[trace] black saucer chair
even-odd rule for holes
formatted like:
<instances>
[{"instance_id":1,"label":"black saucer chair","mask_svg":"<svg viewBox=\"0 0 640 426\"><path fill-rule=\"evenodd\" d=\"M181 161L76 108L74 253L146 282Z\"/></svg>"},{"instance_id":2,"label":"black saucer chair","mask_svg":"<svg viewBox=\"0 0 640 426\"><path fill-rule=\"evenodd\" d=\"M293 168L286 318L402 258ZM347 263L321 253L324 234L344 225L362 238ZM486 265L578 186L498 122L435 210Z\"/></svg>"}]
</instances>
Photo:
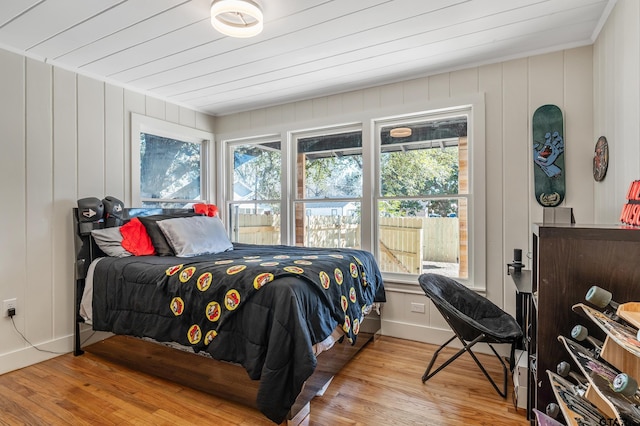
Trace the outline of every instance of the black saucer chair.
<instances>
[{"instance_id":1,"label":"black saucer chair","mask_svg":"<svg viewBox=\"0 0 640 426\"><path fill-rule=\"evenodd\" d=\"M508 371L513 371L515 346L522 337L523 333L515 319L483 296L452 279L438 274L422 274L418 280L421 287L442 315L454 332L454 336L436 350L422 378L423 383L443 369L465 352L468 352L495 389L505 399L507 394L507 387ZM471 349L476 343L487 343L502 365L504 378L503 383L503 390L499 389L495 382L485 369ZM433 372L431 370L441 350L453 341L456 337L461 341L462 348ZM507 366L501 356L497 353L492 344L511 344L510 367L507 371Z\"/></svg>"}]
</instances>

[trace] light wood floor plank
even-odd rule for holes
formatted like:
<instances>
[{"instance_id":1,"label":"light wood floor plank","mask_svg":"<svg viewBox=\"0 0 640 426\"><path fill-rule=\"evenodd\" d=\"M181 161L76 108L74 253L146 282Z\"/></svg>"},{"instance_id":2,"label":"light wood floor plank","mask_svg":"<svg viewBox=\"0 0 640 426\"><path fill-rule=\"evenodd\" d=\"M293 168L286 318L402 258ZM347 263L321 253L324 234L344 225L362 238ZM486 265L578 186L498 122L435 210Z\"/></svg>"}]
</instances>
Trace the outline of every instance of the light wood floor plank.
<instances>
[{"instance_id":1,"label":"light wood floor plank","mask_svg":"<svg viewBox=\"0 0 640 426\"><path fill-rule=\"evenodd\" d=\"M0 425L187 425L198 424L235 425L274 425L256 410L113 364L97 356L88 353L77 358L70 354L0 376ZM505 400L499 397L468 355L464 355L423 385L421 377L436 347L432 345L383 336L367 345L335 378L322 397L316 397L311 403L311 416L303 423L309 426L434 425L442 426L485 425L523 426L529 424L522 409L516 411L510 397ZM477 354L488 370L500 384L501 367L495 357ZM454 352L446 350L439 356L444 360Z\"/></svg>"}]
</instances>

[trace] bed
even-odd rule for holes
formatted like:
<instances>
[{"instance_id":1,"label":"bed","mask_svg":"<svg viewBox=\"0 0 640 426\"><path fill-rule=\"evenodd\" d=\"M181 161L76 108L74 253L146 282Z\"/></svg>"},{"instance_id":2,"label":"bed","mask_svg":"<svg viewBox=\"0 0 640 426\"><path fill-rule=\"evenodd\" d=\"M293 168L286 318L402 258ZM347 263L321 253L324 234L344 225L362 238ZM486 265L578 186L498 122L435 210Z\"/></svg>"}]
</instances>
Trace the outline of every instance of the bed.
<instances>
[{"instance_id":1,"label":"bed","mask_svg":"<svg viewBox=\"0 0 640 426\"><path fill-rule=\"evenodd\" d=\"M123 209L115 219L104 212L87 217L86 210L80 207L73 210L76 247L76 317L75 354L80 355L86 350L156 375L255 407L275 423L298 423L308 414L310 400L327 386L331 379L379 329L379 321L370 320L369 312L385 300L382 278L373 256L365 251L350 249L324 249L283 246L262 246L229 242L219 218L195 213L192 209ZM115 337L81 348L80 327L81 323L89 323L93 330L111 332Z\"/></svg>"}]
</instances>

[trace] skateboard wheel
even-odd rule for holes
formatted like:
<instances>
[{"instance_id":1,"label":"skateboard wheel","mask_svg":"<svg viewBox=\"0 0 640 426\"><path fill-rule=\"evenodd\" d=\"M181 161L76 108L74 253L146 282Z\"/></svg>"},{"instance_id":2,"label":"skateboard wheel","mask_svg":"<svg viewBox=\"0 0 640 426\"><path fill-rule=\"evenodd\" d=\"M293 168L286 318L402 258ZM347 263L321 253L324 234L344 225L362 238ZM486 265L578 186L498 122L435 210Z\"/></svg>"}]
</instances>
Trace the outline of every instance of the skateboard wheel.
<instances>
[{"instance_id":1,"label":"skateboard wheel","mask_svg":"<svg viewBox=\"0 0 640 426\"><path fill-rule=\"evenodd\" d=\"M585 297L587 301L601 308L605 308L612 300L612 294L608 291L597 286L592 286L588 291Z\"/></svg>"},{"instance_id":2,"label":"skateboard wheel","mask_svg":"<svg viewBox=\"0 0 640 426\"><path fill-rule=\"evenodd\" d=\"M567 377L571 370L570 364L565 361L561 361L557 366L557 370L556 368L558 374L563 377Z\"/></svg>"},{"instance_id":3,"label":"skateboard wheel","mask_svg":"<svg viewBox=\"0 0 640 426\"><path fill-rule=\"evenodd\" d=\"M633 396L636 392L638 388L637 381L625 373L619 373L615 378L612 384L614 391L621 393L626 396L629 397Z\"/></svg>"},{"instance_id":4,"label":"skateboard wheel","mask_svg":"<svg viewBox=\"0 0 640 426\"><path fill-rule=\"evenodd\" d=\"M588 330L587 328L580 325L575 325L577 326L574 326L571 332L571 337L576 340L579 341L584 341L588 336Z\"/></svg>"},{"instance_id":5,"label":"skateboard wheel","mask_svg":"<svg viewBox=\"0 0 640 426\"><path fill-rule=\"evenodd\" d=\"M545 411L547 415L553 418L557 418L560 412L560 407L555 403L549 403L547 406Z\"/></svg>"}]
</instances>

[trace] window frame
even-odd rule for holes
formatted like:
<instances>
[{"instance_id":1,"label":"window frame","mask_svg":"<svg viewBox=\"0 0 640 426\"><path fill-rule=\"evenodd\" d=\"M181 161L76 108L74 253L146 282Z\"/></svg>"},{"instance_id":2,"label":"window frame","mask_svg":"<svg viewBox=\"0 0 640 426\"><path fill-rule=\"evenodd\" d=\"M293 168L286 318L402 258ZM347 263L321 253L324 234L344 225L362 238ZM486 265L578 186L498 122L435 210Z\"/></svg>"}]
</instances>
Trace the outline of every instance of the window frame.
<instances>
[{"instance_id":1,"label":"window frame","mask_svg":"<svg viewBox=\"0 0 640 426\"><path fill-rule=\"evenodd\" d=\"M131 191L132 205L141 206L143 202L184 202L185 204L196 201L206 203L215 200L214 184L212 180L215 161L213 148L214 138L213 133L179 124L170 122L136 113L131 113ZM201 200L176 200L154 199L142 199L140 187L141 183L140 163L141 159L140 152L140 137L141 133L178 140L182 142L197 143L201 145L200 172Z\"/></svg>"},{"instance_id":2,"label":"window frame","mask_svg":"<svg viewBox=\"0 0 640 426\"><path fill-rule=\"evenodd\" d=\"M330 125L305 129L303 128L290 132L288 136L288 143L290 150L289 166L291 171L289 186L291 189L289 205L287 207L289 211L291 220L285 224L281 224L282 227L288 227L291 238L290 244L295 245L298 239L296 232L296 204L302 203L303 205L330 201L355 202L360 204L363 211L364 191L364 165L363 168L363 180L362 195L359 197L340 197L308 198L305 196L299 196L298 179L298 143L299 140L318 136L333 135L352 132L361 132L362 146L359 147L364 162L365 141L364 137L363 124L359 122L347 123ZM362 242L364 232L361 225L360 238ZM349 148L354 150L358 148Z\"/></svg>"},{"instance_id":3,"label":"window frame","mask_svg":"<svg viewBox=\"0 0 640 426\"><path fill-rule=\"evenodd\" d=\"M282 244L294 245L295 239L293 229L295 225L293 211L297 188L295 184L295 142L293 135L309 131L322 131L354 125L361 125L362 133L363 189L361 219L361 241L362 249L372 252L378 259L377 231L378 227L376 194L379 194L379 148L375 140L375 122L413 116L427 112L444 112L469 107L471 111L468 118L468 167L470 178L469 194L471 205L468 214L469 227L471 231L468 236L469 252L469 278L458 280L467 286L481 292L486 290L486 222L485 155L485 101L483 92L469 95L381 107L324 116L319 118L296 121L284 121L278 124L270 124L253 128L236 130L218 136L220 152L224 152L228 143L240 140L249 140L263 134L281 134L283 159L282 166L282 177L281 238ZM414 287L418 285L416 275L396 276L382 275L391 289L396 284ZM228 170L219 169L219 181L229 179ZM226 206L228 194L223 195ZM226 158L223 154L219 158Z\"/></svg>"},{"instance_id":4,"label":"window frame","mask_svg":"<svg viewBox=\"0 0 640 426\"><path fill-rule=\"evenodd\" d=\"M220 205L224 205L226 213L232 216L232 206L239 204L280 204L280 214L281 220L285 216L284 211L285 205L282 200L286 198L285 192L286 190L283 184L285 174L286 152L286 139L284 142L281 134L271 134L226 140L221 143L222 158L224 162L224 168L225 172L221 181L224 182L224 202ZM233 147L243 145L258 145L270 142L279 142L281 146L281 178L280 199L240 200L234 200L234 183L233 179L234 167ZM226 223L227 233L233 241L234 232L233 225L230 218ZM283 230L284 226L281 226L280 237L280 241L284 241L285 234Z\"/></svg>"},{"instance_id":5,"label":"window frame","mask_svg":"<svg viewBox=\"0 0 640 426\"><path fill-rule=\"evenodd\" d=\"M475 131L472 119L473 113L473 106L468 104L451 107L420 111L414 113L381 118L373 120L375 147L375 186L373 208L375 212L374 234L376 243L380 239L380 214L378 210L381 201L413 199L417 200L430 199L467 199L467 241L468 277L454 277L457 281L466 282L469 287L484 289L486 285L479 284L485 282L485 274L483 270L475 271L473 264L479 250L473 250L474 239L482 236L476 234L475 206L474 191L484 188L484 175L478 176L473 174L475 160L471 148L474 144L478 135ZM392 126L402 127L422 122L433 121L456 117L458 116L466 116L467 124L467 160L466 173L468 177L468 184L467 191L459 191L454 194L426 194L414 196L391 196L382 194L381 166L382 148L381 128ZM412 281L415 274L407 274L395 272L384 272L384 275L394 282L403 282ZM379 244L375 245L375 253L377 260L381 256ZM481 179L483 185L476 185L476 179ZM484 232L484 226L480 232ZM474 151L478 151L477 147Z\"/></svg>"}]
</instances>

